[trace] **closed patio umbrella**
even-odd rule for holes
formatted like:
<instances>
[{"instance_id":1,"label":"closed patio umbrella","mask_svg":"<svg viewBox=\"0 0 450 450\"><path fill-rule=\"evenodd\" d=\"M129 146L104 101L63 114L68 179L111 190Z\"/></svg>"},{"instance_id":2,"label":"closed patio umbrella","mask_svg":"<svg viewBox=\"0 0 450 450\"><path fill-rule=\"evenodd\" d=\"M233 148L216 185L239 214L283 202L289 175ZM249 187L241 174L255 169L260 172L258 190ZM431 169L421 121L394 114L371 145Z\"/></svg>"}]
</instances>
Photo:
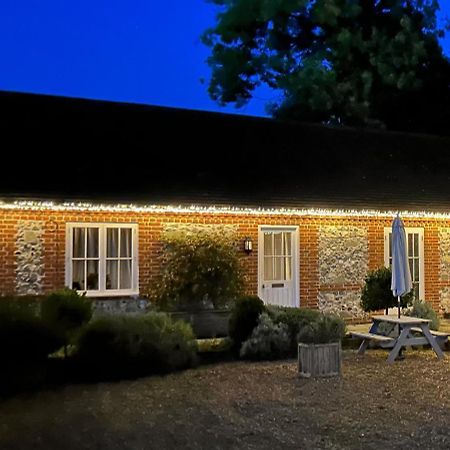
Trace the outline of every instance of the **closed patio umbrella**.
<instances>
[{"instance_id":1,"label":"closed patio umbrella","mask_svg":"<svg viewBox=\"0 0 450 450\"><path fill-rule=\"evenodd\" d=\"M405 229L401 219L398 214L392 225L392 272L391 289L393 293L398 299L398 316L400 319L400 297L410 292L412 288L412 283L407 254L407 246Z\"/></svg>"}]
</instances>

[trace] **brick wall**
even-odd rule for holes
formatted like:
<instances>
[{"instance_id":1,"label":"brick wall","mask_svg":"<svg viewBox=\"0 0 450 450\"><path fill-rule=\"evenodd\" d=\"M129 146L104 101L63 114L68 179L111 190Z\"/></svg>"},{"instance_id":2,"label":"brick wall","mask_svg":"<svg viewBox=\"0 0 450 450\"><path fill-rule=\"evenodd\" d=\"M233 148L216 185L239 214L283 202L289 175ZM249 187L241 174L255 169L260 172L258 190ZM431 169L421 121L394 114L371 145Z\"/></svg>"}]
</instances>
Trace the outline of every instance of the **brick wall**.
<instances>
[{"instance_id":1,"label":"brick wall","mask_svg":"<svg viewBox=\"0 0 450 450\"><path fill-rule=\"evenodd\" d=\"M247 235L253 239L254 251L248 256L241 250L241 257L247 277L247 292L255 294L257 290L258 270L258 225L299 225L299 269L301 306L317 308L319 292L346 292L357 291L361 288L360 284L321 285L319 274L319 239L321 227L332 226L360 227L367 231L368 260L367 266L370 271L384 264L384 227L390 227L392 219L364 217L336 217L256 215L169 213L99 212L7 210L0 210L0 293L14 293L16 284L16 240L19 221L43 221L43 259L44 267L43 290L47 292L62 287L64 282L66 222L98 222L137 223L139 228L139 273L140 293L145 294L158 272L162 248L160 237L165 224L173 223L228 224L237 226L238 237L242 242ZM441 259L439 230L450 227L450 220L416 218L418 219L404 219L405 227L424 227L425 269L425 298L433 304L437 311L440 307L440 296L446 289L450 291L450 278L440 276Z\"/></svg>"}]
</instances>

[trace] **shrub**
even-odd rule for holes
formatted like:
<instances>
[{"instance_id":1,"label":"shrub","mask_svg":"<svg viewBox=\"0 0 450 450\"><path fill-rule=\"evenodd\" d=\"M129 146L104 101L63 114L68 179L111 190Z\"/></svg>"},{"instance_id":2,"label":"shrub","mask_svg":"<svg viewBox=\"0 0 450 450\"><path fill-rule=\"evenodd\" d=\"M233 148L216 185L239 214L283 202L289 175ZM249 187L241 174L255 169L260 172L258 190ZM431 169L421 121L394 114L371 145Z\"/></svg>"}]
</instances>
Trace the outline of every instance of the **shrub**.
<instances>
[{"instance_id":1,"label":"shrub","mask_svg":"<svg viewBox=\"0 0 450 450\"><path fill-rule=\"evenodd\" d=\"M297 338L298 342L316 344L321 344L339 341L344 337L346 328L344 320L337 316L329 314L322 314L317 319L304 324L299 333Z\"/></svg>"},{"instance_id":2,"label":"shrub","mask_svg":"<svg viewBox=\"0 0 450 450\"><path fill-rule=\"evenodd\" d=\"M23 364L31 363L37 361L45 360L49 354L57 350L62 346L62 342L54 332L41 319L38 314L38 309L35 301L28 298L22 299L19 297L6 297L0 298L0 356L3 361L17 361Z\"/></svg>"},{"instance_id":3,"label":"shrub","mask_svg":"<svg viewBox=\"0 0 450 450\"><path fill-rule=\"evenodd\" d=\"M254 328L257 326L259 317L262 313L266 311L263 301L258 296L244 296L235 301L231 312L229 324L229 333L233 343L233 347L235 351L239 351L242 343L249 338Z\"/></svg>"},{"instance_id":4,"label":"shrub","mask_svg":"<svg viewBox=\"0 0 450 450\"><path fill-rule=\"evenodd\" d=\"M383 267L379 268L379 269L372 271L367 274L361 296L361 306L363 310L367 312L385 309L387 314L388 308L392 308L397 306L397 297L394 297L391 290L391 278L392 274L391 269ZM411 293L401 297L401 307L404 308L412 301L413 296Z\"/></svg>"},{"instance_id":5,"label":"shrub","mask_svg":"<svg viewBox=\"0 0 450 450\"><path fill-rule=\"evenodd\" d=\"M423 300L414 300L411 308L405 312L405 315L427 319L431 320L430 324L430 328L434 330L438 330L439 328L440 322L437 314L432 307L430 303Z\"/></svg>"},{"instance_id":6,"label":"shrub","mask_svg":"<svg viewBox=\"0 0 450 450\"><path fill-rule=\"evenodd\" d=\"M297 337L301 329L307 324L318 319L321 315L320 311L304 308L281 307L277 306L268 306L267 308L270 316L275 323L285 324L288 328L288 332L290 340L290 349L289 354L293 356L297 354L298 350L298 344Z\"/></svg>"},{"instance_id":7,"label":"shrub","mask_svg":"<svg viewBox=\"0 0 450 450\"><path fill-rule=\"evenodd\" d=\"M278 359L286 357L290 348L290 339L287 325L281 323L275 324L271 319L267 313L262 313L259 318L257 326L253 330L250 338L243 343L240 352L241 358L255 360L267 360Z\"/></svg>"},{"instance_id":8,"label":"shrub","mask_svg":"<svg viewBox=\"0 0 450 450\"><path fill-rule=\"evenodd\" d=\"M122 376L164 372L190 367L195 361L197 348L197 344L190 325L182 321L172 321L169 316L163 313L149 313L141 316L119 315L99 317L88 324L81 333L78 343L78 350L77 357L91 365L101 375L114 376L118 377Z\"/></svg>"},{"instance_id":9,"label":"shrub","mask_svg":"<svg viewBox=\"0 0 450 450\"><path fill-rule=\"evenodd\" d=\"M159 280L154 286L149 295L150 299L162 310L190 310L211 307L217 308L225 306L239 296L243 283L243 275L236 249L233 243L223 235L200 232L193 234L174 234L166 235L163 239L165 249L161 275Z\"/></svg>"},{"instance_id":10,"label":"shrub","mask_svg":"<svg viewBox=\"0 0 450 450\"><path fill-rule=\"evenodd\" d=\"M209 353L226 352L231 349L231 340L228 338L209 338L207 339L201 339L197 340L198 346L198 353Z\"/></svg>"},{"instance_id":11,"label":"shrub","mask_svg":"<svg viewBox=\"0 0 450 450\"><path fill-rule=\"evenodd\" d=\"M41 314L42 320L52 328L60 337L65 347L74 341L82 326L86 324L92 317L92 301L84 296L81 296L74 290L66 288L49 295L42 301L41 308Z\"/></svg>"}]
</instances>

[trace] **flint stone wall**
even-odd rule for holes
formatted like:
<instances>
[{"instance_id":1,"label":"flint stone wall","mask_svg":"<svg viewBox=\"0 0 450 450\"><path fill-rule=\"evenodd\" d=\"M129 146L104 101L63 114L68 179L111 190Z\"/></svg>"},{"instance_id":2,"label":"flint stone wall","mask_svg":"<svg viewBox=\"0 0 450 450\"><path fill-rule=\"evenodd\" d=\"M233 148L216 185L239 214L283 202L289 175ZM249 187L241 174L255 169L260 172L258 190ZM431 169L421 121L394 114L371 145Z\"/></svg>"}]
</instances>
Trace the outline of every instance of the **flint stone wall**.
<instances>
[{"instance_id":1,"label":"flint stone wall","mask_svg":"<svg viewBox=\"0 0 450 450\"><path fill-rule=\"evenodd\" d=\"M368 270L368 234L367 229L354 226L321 226L319 230L319 246L318 251L320 291L318 298L318 306L320 310L335 313L347 318L360 318L366 315L360 307L360 289L336 290L324 289L325 286L342 285L355 285L362 286Z\"/></svg>"},{"instance_id":2,"label":"flint stone wall","mask_svg":"<svg viewBox=\"0 0 450 450\"><path fill-rule=\"evenodd\" d=\"M450 228L440 228L439 231L439 250L440 266L439 264L440 272L440 281L445 282L450 282ZM440 309L442 313L450 313L450 287L442 287L439 293Z\"/></svg>"},{"instance_id":3,"label":"flint stone wall","mask_svg":"<svg viewBox=\"0 0 450 450\"><path fill-rule=\"evenodd\" d=\"M42 288L44 268L43 257L43 222L39 221L19 221L17 227L15 257L16 255L16 293L19 295L38 295L42 293Z\"/></svg>"},{"instance_id":4,"label":"flint stone wall","mask_svg":"<svg viewBox=\"0 0 450 450\"><path fill-rule=\"evenodd\" d=\"M127 298L119 299L94 300L93 305L94 313L95 315L107 313L108 314L121 314L125 313L136 314L143 314L147 312L149 303L147 299L135 298L137 299Z\"/></svg>"}]
</instances>

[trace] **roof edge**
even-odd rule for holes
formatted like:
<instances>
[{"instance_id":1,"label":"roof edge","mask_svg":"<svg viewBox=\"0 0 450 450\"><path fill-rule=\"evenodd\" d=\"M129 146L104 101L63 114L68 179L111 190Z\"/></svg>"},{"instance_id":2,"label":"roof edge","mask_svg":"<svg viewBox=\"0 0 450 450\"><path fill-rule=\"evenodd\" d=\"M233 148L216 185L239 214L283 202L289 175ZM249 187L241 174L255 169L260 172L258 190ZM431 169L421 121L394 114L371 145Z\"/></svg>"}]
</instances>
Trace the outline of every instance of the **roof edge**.
<instances>
[{"instance_id":1,"label":"roof edge","mask_svg":"<svg viewBox=\"0 0 450 450\"><path fill-rule=\"evenodd\" d=\"M240 215L244 216L255 215L310 217L339 217L392 218L398 215L404 218L417 219L450 219L450 212L397 210L353 209L300 208L258 208L246 207L201 205L197 204L187 205L154 204L110 203L65 202L18 200L16 201L0 201L0 210L44 211L65 212L107 212L122 213L189 214L224 215Z\"/></svg>"}]
</instances>

